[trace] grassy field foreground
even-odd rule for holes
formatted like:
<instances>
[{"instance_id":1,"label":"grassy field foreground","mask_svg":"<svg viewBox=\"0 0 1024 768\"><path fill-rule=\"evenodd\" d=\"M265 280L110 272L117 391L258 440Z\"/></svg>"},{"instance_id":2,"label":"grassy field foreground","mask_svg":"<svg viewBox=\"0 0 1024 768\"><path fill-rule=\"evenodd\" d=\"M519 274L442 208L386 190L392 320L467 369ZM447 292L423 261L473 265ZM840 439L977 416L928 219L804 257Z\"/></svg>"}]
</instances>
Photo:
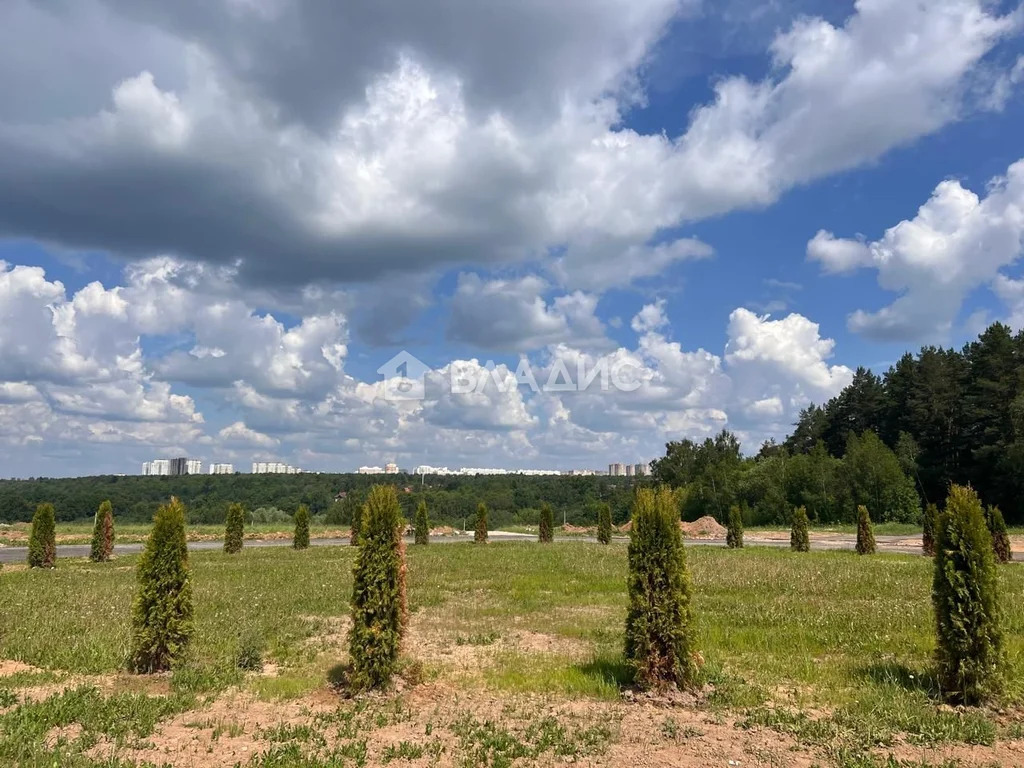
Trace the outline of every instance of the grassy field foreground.
<instances>
[{"instance_id":1,"label":"grassy field foreground","mask_svg":"<svg viewBox=\"0 0 1024 768\"><path fill-rule=\"evenodd\" d=\"M344 660L353 547L193 554L192 565L197 620L192 659L169 676L137 677L121 673L127 647L129 610L134 588L134 557L103 564L62 560L55 572L6 567L0 579L0 766L177 766L542 765L571 763L597 765L760 766L1024 765L1023 569L1013 565L1000 568L1009 672L1004 699L992 708L959 710L936 703L929 665L934 644L929 596L932 563L923 557L822 552L799 555L767 549L689 548L707 686L696 695L661 698L631 694L621 656L625 602L625 546L567 542L409 547L409 599L412 612L403 685L393 694L348 701L325 684L329 667ZM257 657L264 661L263 670L240 670Z\"/></svg>"}]
</instances>

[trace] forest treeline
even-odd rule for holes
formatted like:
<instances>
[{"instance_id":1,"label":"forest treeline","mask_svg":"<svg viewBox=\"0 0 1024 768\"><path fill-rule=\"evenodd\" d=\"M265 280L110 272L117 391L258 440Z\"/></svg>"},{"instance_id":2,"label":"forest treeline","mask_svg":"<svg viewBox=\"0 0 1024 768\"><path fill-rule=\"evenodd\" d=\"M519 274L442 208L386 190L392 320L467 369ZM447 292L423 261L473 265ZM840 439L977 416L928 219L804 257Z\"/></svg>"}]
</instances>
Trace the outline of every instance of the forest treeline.
<instances>
[{"instance_id":1,"label":"forest treeline","mask_svg":"<svg viewBox=\"0 0 1024 768\"><path fill-rule=\"evenodd\" d=\"M396 485L406 519L412 520L419 500L427 501L432 524L461 528L465 520L471 529L478 503L484 502L490 511L492 526L538 523L542 502L550 504L559 525L564 517L569 524L596 524L599 503L608 502L616 524L627 521L632 500L633 478L592 476L524 476L518 475L427 477L424 482L410 475L381 476L350 474L305 473L301 474L249 474L146 477L142 476L105 476L0 480L0 522L29 521L38 503L53 503L57 521L91 519L102 501L109 499L120 522L150 522L159 506L175 495L187 506L189 523L224 523L230 502L242 503L251 521L278 522L293 514L301 503L307 506L315 522L349 526L355 508L363 503L371 486L385 481Z\"/></svg>"},{"instance_id":2,"label":"forest treeline","mask_svg":"<svg viewBox=\"0 0 1024 768\"><path fill-rule=\"evenodd\" d=\"M849 385L828 403L806 407L783 444L767 441L755 457L742 458L736 438L727 431L699 443L690 440L668 443L666 455L652 466L656 479L682 489L683 516L691 519L707 512L724 521L731 505L741 505L748 523L785 522L795 506L804 505L812 519L823 522L854 522L858 505L865 504L874 520L916 522L923 504L943 502L951 483L973 486L985 504L1000 507L1009 523L1024 523L1024 333L1013 334L1006 325L995 323L960 350L926 346L915 355L908 352L881 376L859 367Z\"/></svg>"}]
</instances>

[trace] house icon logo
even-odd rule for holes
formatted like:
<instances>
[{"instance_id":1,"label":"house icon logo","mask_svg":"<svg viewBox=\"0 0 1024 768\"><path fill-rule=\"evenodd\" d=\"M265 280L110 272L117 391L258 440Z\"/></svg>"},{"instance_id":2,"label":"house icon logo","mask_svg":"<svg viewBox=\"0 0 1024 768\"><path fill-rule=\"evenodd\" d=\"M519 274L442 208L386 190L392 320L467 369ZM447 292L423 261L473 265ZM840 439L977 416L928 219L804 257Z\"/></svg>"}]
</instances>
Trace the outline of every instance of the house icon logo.
<instances>
[{"instance_id":1,"label":"house icon logo","mask_svg":"<svg viewBox=\"0 0 1024 768\"><path fill-rule=\"evenodd\" d=\"M379 367L376 372L384 378L384 399L389 400L422 400L425 396L425 377L430 368L416 357L408 352L403 350Z\"/></svg>"}]
</instances>

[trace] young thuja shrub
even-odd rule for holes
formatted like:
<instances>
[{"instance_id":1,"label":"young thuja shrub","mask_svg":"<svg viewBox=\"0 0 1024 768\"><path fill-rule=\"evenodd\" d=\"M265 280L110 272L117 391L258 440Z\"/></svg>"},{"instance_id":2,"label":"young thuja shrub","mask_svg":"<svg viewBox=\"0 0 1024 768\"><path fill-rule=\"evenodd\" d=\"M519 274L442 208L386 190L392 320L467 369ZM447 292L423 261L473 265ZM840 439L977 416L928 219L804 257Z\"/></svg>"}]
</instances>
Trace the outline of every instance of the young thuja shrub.
<instances>
[{"instance_id":1,"label":"young thuja shrub","mask_svg":"<svg viewBox=\"0 0 1024 768\"><path fill-rule=\"evenodd\" d=\"M89 559L93 562L106 562L112 557L114 542L114 530L112 505L108 499L100 504L94 519L94 525L91 542Z\"/></svg>"},{"instance_id":2,"label":"young thuja shrub","mask_svg":"<svg viewBox=\"0 0 1024 768\"><path fill-rule=\"evenodd\" d=\"M971 487L951 485L945 511L936 519L934 569L932 595L937 637L936 657L939 686L945 697L955 703L975 705L983 702L1000 690L1003 660L998 588L994 554L981 502Z\"/></svg>"},{"instance_id":3,"label":"young thuja shrub","mask_svg":"<svg viewBox=\"0 0 1024 768\"><path fill-rule=\"evenodd\" d=\"M609 504L605 502L600 502L598 509L598 519L597 538L600 544L610 544L612 533L612 528L611 509Z\"/></svg>"},{"instance_id":4,"label":"young thuja shrub","mask_svg":"<svg viewBox=\"0 0 1024 768\"><path fill-rule=\"evenodd\" d=\"M874 536L872 522L867 507L859 504L858 509L857 535L856 542L856 553L864 555L876 554L876 544Z\"/></svg>"},{"instance_id":5,"label":"young thuja shrub","mask_svg":"<svg viewBox=\"0 0 1024 768\"><path fill-rule=\"evenodd\" d=\"M677 506L671 492L666 488L639 488L635 493L628 554L628 605L625 635L625 658L634 671L637 683L643 687L688 686L694 684L697 674L690 577L687 569Z\"/></svg>"},{"instance_id":6,"label":"young thuja shrub","mask_svg":"<svg viewBox=\"0 0 1024 768\"><path fill-rule=\"evenodd\" d=\"M929 503L925 507L923 514L922 549L924 555L929 556L933 556L935 552L935 536L934 532L935 526L939 513L937 506L933 503Z\"/></svg>"},{"instance_id":7,"label":"young thuja shrub","mask_svg":"<svg viewBox=\"0 0 1024 768\"><path fill-rule=\"evenodd\" d=\"M739 506L734 505L729 509L726 542L728 548L740 548L744 547L743 540L744 531L742 513Z\"/></svg>"},{"instance_id":8,"label":"young thuja shrub","mask_svg":"<svg viewBox=\"0 0 1024 768\"><path fill-rule=\"evenodd\" d=\"M351 665L349 684L355 690L388 687L396 668L406 621L405 572L405 553L402 535L404 524L396 491L393 486L376 486L371 489L365 506L361 541L354 568L352 605L352 626L349 638Z\"/></svg>"},{"instance_id":9,"label":"young thuja shrub","mask_svg":"<svg viewBox=\"0 0 1024 768\"><path fill-rule=\"evenodd\" d=\"M132 612L129 668L138 673L151 673L170 669L172 664L181 657L188 645L193 631L193 608L185 530L185 510L181 502L173 496L169 503L160 507L155 516L152 530L137 565L137 591Z\"/></svg>"},{"instance_id":10,"label":"young thuja shrub","mask_svg":"<svg viewBox=\"0 0 1024 768\"><path fill-rule=\"evenodd\" d=\"M417 507L415 522L415 536L414 543L420 545L425 545L429 543L429 522L426 502L421 500Z\"/></svg>"},{"instance_id":11,"label":"young thuja shrub","mask_svg":"<svg viewBox=\"0 0 1024 768\"><path fill-rule=\"evenodd\" d=\"M795 508L792 517L792 521L790 545L792 551L801 552L808 552L810 548L809 545L809 536L808 529L809 523L805 506L800 506Z\"/></svg>"},{"instance_id":12,"label":"young thuja shrub","mask_svg":"<svg viewBox=\"0 0 1024 768\"><path fill-rule=\"evenodd\" d=\"M1008 563L1012 558L1012 549L1004 517L998 506L988 506L985 513L986 525L992 538L993 551L996 559L999 563Z\"/></svg>"},{"instance_id":13,"label":"young thuja shrub","mask_svg":"<svg viewBox=\"0 0 1024 768\"><path fill-rule=\"evenodd\" d=\"M360 542L363 518L364 516L364 505L360 503L356 503L352 508L352 515L349 540L350 545L354 546L358 546Z\"/></svg>"},{"instance_id":14,"label":"young thuja shrub","mask_svg":"<svg viewBox=\"0 0 1024 768\"><path fill-rule=\"evenodd\" d=\"M475 522L474 539L475 543L486 543L488 540L488 511L486 505L481 501L477 508Z\"/></svg>"},{"instance_id":15,"label":"young thuja shrub","mask_svg":"<svg viewBox=\"0 0 1024 768\"><path fill-rule=\"evenodd\" d=\"M540 509L539 530L539 542L544 543L549 543L553 541L553 513L551 507L547 502L543 502Z\"/></svg>"},{"instance_id":16,"label":"young thuja shrub","mask_svg":"<svg viewBox=\"0 0 1024 768\"><path fill-rule=\"evenodd\" d=\"M28 548L27 563L30 568L53 568L56 564L55 517L53 505L49 503L41 503L37 507L33 516Z\"/></svg>"},{"instance_id":17,"label":"young thuja shrub","mask_svg":"<svg viewBox=\"0 0 1024 768\"><path fill-rule=\"evenodd\" d=\"M231 503L228 507L226 519L226 524L224 546L224 552L231 554L241 552L243 544L245 514L244 509L240 503Z\"/></svg>"},{"instance_id":18,"label":"young thuja shrub","mask_svg":"<svg viewBox=\"0 0 1024 768\"><path fill-rule=\"evenodd\" d=\"M293 540L293 547L296 549L303 549L308 548L310 539L309 532L309 512L307 506L303 504L298 507L294 517L295 525Z\"/></svg>"}]
</instances>

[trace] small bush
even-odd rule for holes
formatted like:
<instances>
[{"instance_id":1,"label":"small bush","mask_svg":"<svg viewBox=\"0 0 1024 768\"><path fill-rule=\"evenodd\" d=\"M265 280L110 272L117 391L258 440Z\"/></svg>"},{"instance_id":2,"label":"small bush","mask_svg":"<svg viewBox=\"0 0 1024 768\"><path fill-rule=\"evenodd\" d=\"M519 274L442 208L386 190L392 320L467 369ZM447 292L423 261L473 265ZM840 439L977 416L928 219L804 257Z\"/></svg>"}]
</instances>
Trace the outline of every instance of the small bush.
<instances>
[{"instance_id":1,"label":"small bush","mask_svg":"<svg viewBox=\"0 0 1024 768\"><path fill-rule=\"evenodd\" d=\"M37 507L33 516L28 548L27 562L30 568L54 568L56 563L55 518L53 504L41 503Z\"/></svg>"},{"instance_id":2,"label":"small bush","mask_svg":"<svg viewBox=\"0 0 1024 768\"><path fill-rule=\"evenodd\" d=\"M352 627L349 640L352 669L348 682L354 690L387 687L395 671L406 621L405 570L405 555L402 534L405 525L394 486L375 486L371 490L365 506L361 543L354 567L352 607Z\"/></svg>"},{"instance_id":3,"label":"small bush","mask_svg":"<svg viewBox=\"0 0 1024 768\"><path fill-rule=\"evenodd\" d=\"M999 563L1006 563L1012 560L1012 553L1011 544L1003 515L999 507L990 506L985 510L986 525L992 538L992 544L995 557Z\"/></svg>"},{"instance_id":4,"label":"small bush","mask_svg":"<svg viewBox=\"0 0 1024 768\"><path fill-rule=\"evenodd\" d=\"M631 536L628 552L628 605L625 635L625 658L635 673L636 680L642 687L689 686L696 680L695 643L691 603L691 586L686 564L677 506L670 490L639 488L634 498Z\"/></svg>"},{"instance_id":5,"label":"small bush","mask_svg":"<svg viewBox=\"0 0 1024 768\"><path fill-rule=\"evenodd\" d=\"M743 540L744 531L742 513L738 506L734 505L729 509L726 542L728 548L740 548L744 547Z\"/></svg>"},{"instance_id":6,"label":"small bush","mask_svg":"<svg viewBox=\"0 0 1024 768\"><path fill-rule=\"evenodd\" d=\"M600 502L598 509L598 520L597 539L602 544L610 544L612 533L612 528L611 509L609 504L605 502Z\"/></svg>"},{"instance_id":7,"label":"small bush","mask_svg":"<svg viewBox=\"0 0 1024 768\"><path fill-rule=\"evenodd\" d=\"M185 530L185 510L180 501L172 496L169 503L158 508L149 538L138 562L137 573L138 588L133 607L129 666L133 672L148 673L166 670L183 655L191 638L193 610Z\"/></svg>"},{"instance_id":8,"label":"small bush","mask_svg":"<svg viewBox=\"0 0 1024 768\"><path fill-rule=\"evenodd\" d=\"M986 528L982 504L971 487L952 485L944 513L937 518L935 529L936 533L932 598L936 622L938 680L941 691L951 702L972 705L984 702L999 689L1003 659L997 579L991 536Z\"/></svg>"},{"instance_id":9,"label":"small bush","mask_svg":"<svg viewBox=\"0 0 1024 768\"><path fill-rule=\"evenodd\" d=\"M792 519L791 538L790 543L792 551L799 552L808 552L810 548L808 528L809 523L805 506L800 506L794 509Z\"/></svg>"},{"instance_id":10,"label":"small bush","mask_svg":"<svg viewBox=\"0 0 1024 768\"><path fill-rule=\"evenodd\" d=\"M237 649L235 655L235 665L238 669L246 671L260 671L264 668L263 655L265 647L261 634L254 627L248 627L239 633Z\"/></svg>"},{"instance_id":11,"label":"small bush","mask_svg":"<svg viewBox=\"0 0 1024 768\"><path fill-rule=\"evenodd\" d=\"M856 541L856 552L861 555L868 555L875 554L876 550L876 546L871 519L867 507L859 504L858 509L857 538Z\"/></svg>"},{"instance_id":12,"label":"small bush","mask_svg":"<svg viewBox=\"0 0 1024 768\"><path fill-rule=\"evenodd\" d=\"M224 552L231 554L240 552L243 548L245 513L241 504L237 503L231 503L228 507L226 519L226 525L224 545Z\"/></svg>"},{"instance_id":13,"label":"small bush","mask_svg":"<svg viewBox=\"0 0 1024 768\"><path fill-rule=\"evenodd\" d=\"M304 549L308 548L310 539L309 530L309 526L310 520L308 508L304 505L300 505L295 514L295 529L293 539L293 547L296 549Z\"/></svg>"},{"instance_id":14,"label":"small bush","mask_svg":"<svg viewBox=\"0 0 1024 768\"><path fill-rule=\"evenodd\" d=\"M926 505L923 516L922 550L924 555L929 556L933 556L935 552L934 530L939 511L934 503L930 503Z\"/></svg>"},{"instance_id":15,"label":"small bush","mask_svg":"<svg viewBox=\"0 0 1024 768\"><path fill-rule=\"evenodd\" d=\"M429 522L426 502L421 500L417 506L415 522L415 536L414 543L420 545L425 545L429 543Z\"/></svg>"},{"instance_id":16,"label":"small bush","mask_svg":"<svg viewBox=\"0 0 1024 768\"><path fill-rule=\"evenodd\" d=\"M474 539L475 543L486 543L488 540L488 511L486 506L483 502L479 502L477 509L475 522Z\"/></svg>"},{"instance_id":17,"label":"small bush","mask_svg":"<svg viewBox=\"0 0 1024 768\"><path fill-rule=\"evenodd\" d=\"M540 509L539 526L539 542L544 543L549 543L553 541L553 515L551 507L547 502L543 502Z\"/></svg>"},{"instance_id":18,"label":"small bush","mask_svg":"<svg viewBox=\"0 0 1024 768\"><path fill-rule=\"evenodd\" d=\"M95 516L89 559L93 562L104 562L109 560L112 556L114 544L114 531L112 506L110 500L106 500L101 503Z\"/></svg>"}]
</instances>

